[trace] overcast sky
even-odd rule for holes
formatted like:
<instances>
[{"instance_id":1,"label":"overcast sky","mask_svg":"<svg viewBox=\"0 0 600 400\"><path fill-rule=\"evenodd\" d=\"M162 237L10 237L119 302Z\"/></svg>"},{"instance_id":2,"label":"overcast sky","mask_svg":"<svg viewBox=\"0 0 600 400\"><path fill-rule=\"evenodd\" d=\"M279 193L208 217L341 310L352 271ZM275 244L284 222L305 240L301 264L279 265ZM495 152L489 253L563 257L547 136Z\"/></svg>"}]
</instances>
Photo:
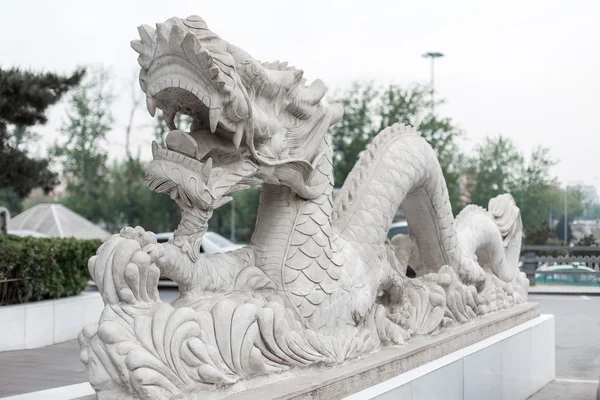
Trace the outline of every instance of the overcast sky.
<instances>
[{"instance_id":1,"label":"overcast sky","mask_svg":"<svg viewBox=\"0 0 600 400\"><path fill-rule=\"evenodd\" d=\"M307 79L321 78L333 89L342 89L355 79L374 80L382 84L395 83L428 82L431 65L420 55L427 51L441 51L447 56L436 62L436 90L447 103L438 109L442 115L451 117L466 133L465 150L470 149L489 135L501 134L511 138L526 155L539 143L550 147L554 156L562 161L555 170L561 181L577 179L600 185L600 0L404 1L395 0L341 1L315 0L110 1L20 0L2 2L0 17L0 63L1 67L20 66L32 69L67 73L84 64L103 64L112 68L117 78L115 87L123 93L114 108L116 124L108 139L112 156L124 155L124 128L129 110L127 82L137 70L136 54L129 46L130 40L138 38L137 27L142 24L154 25L173 16L184 17L193 14L202 15L210 28L226 40L241 47L260 60L285 60L304 70ZM143 109L138 115L133 143L149 159L152 119ZM55 139L64 114L62 105L51 108L49 124L35 129L45 136L39 152Z\"/></svg>"}]
</instances>

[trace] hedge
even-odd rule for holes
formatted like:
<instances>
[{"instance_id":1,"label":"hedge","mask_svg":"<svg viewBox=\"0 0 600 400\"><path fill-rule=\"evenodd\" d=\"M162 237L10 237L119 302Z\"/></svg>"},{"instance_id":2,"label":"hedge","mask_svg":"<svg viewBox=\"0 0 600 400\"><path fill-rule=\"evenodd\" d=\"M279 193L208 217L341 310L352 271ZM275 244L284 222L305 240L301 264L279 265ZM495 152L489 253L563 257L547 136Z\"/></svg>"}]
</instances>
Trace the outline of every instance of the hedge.
<instances>
[{"instance_id":1,"label":"hedge","mask_svg":"<svg viewBox=\"0 0 600 400\"><path fill-rule=\"evenodd\" d=\"M80 240L72 238L50 238L18 237L10 236L0 236L0 280L17 279L19 280L0 284L0 301L0 305L60 298L79 294L87 287L90 279L87 267L88 259L94 254L102 242L98 240ZM12 295L5 294L12 291Z\"/></svg>"}]
</instances>

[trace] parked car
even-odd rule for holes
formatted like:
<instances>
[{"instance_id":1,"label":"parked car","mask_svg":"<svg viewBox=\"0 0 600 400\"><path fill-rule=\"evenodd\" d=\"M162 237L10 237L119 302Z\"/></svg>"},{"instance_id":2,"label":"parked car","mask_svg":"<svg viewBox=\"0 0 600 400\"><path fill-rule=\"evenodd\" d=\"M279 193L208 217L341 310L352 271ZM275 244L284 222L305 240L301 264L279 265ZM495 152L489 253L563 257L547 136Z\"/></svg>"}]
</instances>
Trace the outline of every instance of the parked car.
<instances>
[{"instance_id":1,"label":"parked car","mask_svg":"<svg viewBox=\"0 0 600 400\"><path fill-rule=\"evenodd\" d=\"M245 245L237 244L216 233L208 231L203 237L200 252L206 255L209 255L231 251L244 247ZM165 232L156 234L157 242L162 243L167 242L173 238L173 232Z\"/></svg>"},{"instance_id":2,"label":"parked car","mask_svg":"<svg viewBox=\"0 0 600 400\"><path fill-rule=\"evenodd\" d=\"M399 234L403 234L407 235L408 233L408 225L406 221L399 221L391 224L390 228L388 232L388 238L391 239L396 235Z\"/></svg>"},{"instance_id":3,"label":"parked car","mask_svg":"<svg viewBox=\"0 0 600 400\"><path fill-rule=\"evenodd\" d=\"M572 285L581 286L600 286L600 275L595 273L594 269L585 266L566 264L549 266L545 265L537 269L535 276L536 284Z\"/></svg>"}]
</instances>

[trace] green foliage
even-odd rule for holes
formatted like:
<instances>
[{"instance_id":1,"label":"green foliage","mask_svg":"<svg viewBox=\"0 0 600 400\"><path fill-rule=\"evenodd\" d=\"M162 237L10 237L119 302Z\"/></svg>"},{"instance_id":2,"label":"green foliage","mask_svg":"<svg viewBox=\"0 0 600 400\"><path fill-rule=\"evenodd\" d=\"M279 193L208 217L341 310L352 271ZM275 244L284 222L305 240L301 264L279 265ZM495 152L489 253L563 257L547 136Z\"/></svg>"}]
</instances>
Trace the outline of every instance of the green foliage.
<instances>
[{"instance_id":1,"label":"green foliage","mask_svg":"<svg viewBox=\"0 0 600 400\"><path fill-rule=\"evenodd\" d=\"M94 254L101 243L97 240L79 240L71 238L45 238L0 236L0 279L21 279L18 283L19 296L22 302L59 298L78 294L86 288L90 279L87 267L88 259Z\"/></svg>"},{"instance_id":2,"label":"green foliage","mask_svg":"<svg viewBox=\"0 0 600 400\"><path fill-rule=\"evenodd\" d=\"M69 99L67 118L61 129L65 139L62 143L56 144L50 153L62 161L63 171L68 180L67 186L68 196L61 201L68 207L87 218L96 221L107 219L103 205L108 188L107 152L102 147L113 121L111 110L111 104L114 98L110 84L110 75L108 71L103 69L94 69L84 83L74 90Z\"/></svg>"},{"instance_id":3,"label":"green foliage","mask_svg":"<svg viewBox=\"0 0 600 400\"><path fill-rule=\"evenodd\" d=\"M84 74L84 70L78 70L72 75L68 77L51 73L36 73L15 68L4 70L0 68L0 188L12 188L19 198L25 198L36 186L48 191L58 184L57 176L49 168L49 160L31 158L26 150L19 147L36 136L26 128L38 124L43 124L47 122L45 112L48 107L58 102L65 93L79 83ZM8 125L14 125L10 131Z\"/></svg>"},{"instance_id":4,"label":"green foliage","mask_svg":"<svg viewBox=\"0 0 600 400\"><path fill-rule=\"evenodd\" d=\"M358 159L359 155L377 132L377 128L374 121L375 113L375 101L379 92L369 83L362 83L356 82L345 92L332 101L342 105L344 109L344 115L341 121L337 124L330 128L331 142L333 152L334 172L334 180L337 186L341 187Z\"/></svg>"},{"instance_id":5,"label":"green foliage","mask_svg":"<svg viewBox=\"0 0 600 400\"><path fill-rule=\"evenodd\" d=\"M529 245L546 245L550 239L557 239L553 231L549 225L548 221L544 221L537 226L532 227L525 230L525 236L522 244Z\"/></svg>"},{"instance_id":6,"label":"green foliage","mask_svg":"<svg viewBox=\"0 0 600 400\"><path fill-rule=\"evenodd\" d=\"M590 247L595 247L599 246L597 240L593 234L590 234L585 236L579 240L574 244L575 246ZM572 254L574 256L582 256L582 257L595 255L594 254L589 252L583 251L573 251Z\"/></svg>"},{"instance_id":7,"label":"green foliage","mask_svg":"<svg viewBox=\"0 0 600 400\"><path fill-rule=\"evenodd\" d=\"M382 89L376 87L371 83L355 82L349 89L332 100L344 106L344 115L341 121L330 129L336 187L340 187L356 163L360 154L376 134L386 127L398 122L414 126L435 150L441 165L448 186L451 203L456 211L459 206L460 191L459 182L461 155L455 140L463 134L449 118L442 118L431 114L431 104L427 97L430 91L427 87L416 85L404 88L394 84Z\"/></svg>"},{"instance_id":8,"label":"green foliage","mask_svg":"<svg viewBox=\"0 0 600 400\"><path fill-rule=\"evenodd\" d=\"M556 164L556 160L550 156L550 151L547 147L538 146L532 153L529 162L522 165L519 169L519 173L513 186L511 192L521 210L524 227L530 227L547 220L551 212L556 215L561 206L560 195L561 190L558 186L556 178L551 171Z\"/></svg>"},{"instance_id":9,"label":"green foliage","mask_svg":"<svg viewBox=\"0 0 600 400\"><path fill-rule=\"evenodd\" d=\"M475 155L468 160L465 173L470 183L466 189L470 196L470 202L486 207L490 199L502 193L511 193L520 209L525 232L533 235L536 241L542 240L541 236L540 225L549 219L550 215L559 215L563 213L564 205L564 190L559 187L556 179L551 170L556 164L556 160L551 156L548 148L542 146L536 147L527 161L517 149L513 141L500 135L496 137L487 138L484 143L475 148ZM583 212L583 195L578 191L569 189L568 196L568 213L571 220ZM564 236L563 231L558 230L558 238ZM543 241L535 244L545 244Z\"/></svg>"},{"instance_id":10,"label":"green foliage","mask_svg":"<svg viewBox=\"0 0 600 400\"><path fill-rule=\"evenodd\" d=\"M235 211L235 241L239 242L248 243L252 236L255 227L258 209L260 194L260 188L253 188L239 192L236 192L231 195L234 198L233 203L229 203L215 210L213 216L209 221L209 229L230 239L231 231L231 213L233 208Z\"/></svg>"},{"instance_id":11,"label":"green foliage","mask_svg":"<svg viewBox=\"0 0 600 400\"><path fill-rule=\"evenodd\" d=\"M585 236L575 243L575 246L598 246L598 243L596 239L593 234L591 234Z\"/></svg>"},{"instance_id":12,"label":"green foliage","mask_svg":"<svg viewBox=\"0 0 600 400\"><path fill-rule=\"evenodd\" d=\"M128 225L137 226L142 226L146 229L154 232L173 231L179 222L180 210L174 201L167 195L154 192L147 188L144 182L144 170L145 164L138 156L128 161L117 162L109 169L110 184L103 200L103 207L104 223L109 231L115 232ZM131 170L131 202L128 201L125 189L128 177ZM130 218L134 220L130 225Z\"/></svg>"},{"instance_id":13,"label":"green foliage","mask_svg":"<svg viewBox=\"0 0 600 400\"><path fill-rule=\"evenodd\" d=\"M15 216L20 213L23 209L21 198L17 194L12 188L0 188L0 206L6 207L10 212L11 216Z\"/></svg>"},{"instance_id":14,"label":"green foliage","mask_svg":"<svg viewBox=\"0 0 600 400\"><path fill-rule=\"evenodd\" d=\"M475 149L475 156L469 162L469 171L474 177L474 187L472 188L470 197L471 203L486 207L490 199L500 194L511 192L516 187L519 176L523 169L524 161L522 156L518 151L513 143L510 139L499 136L492 138L486 138L484 143L479 145Z\"/></svg>"}]
</instances>

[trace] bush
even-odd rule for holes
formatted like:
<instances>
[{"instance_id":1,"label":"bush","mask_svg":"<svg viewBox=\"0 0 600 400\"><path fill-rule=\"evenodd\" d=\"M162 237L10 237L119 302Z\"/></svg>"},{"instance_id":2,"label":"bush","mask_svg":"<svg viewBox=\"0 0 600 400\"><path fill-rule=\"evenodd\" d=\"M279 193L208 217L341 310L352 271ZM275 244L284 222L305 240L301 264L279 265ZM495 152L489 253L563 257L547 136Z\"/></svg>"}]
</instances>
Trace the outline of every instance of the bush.
<instances>
[{"instance_id":1,"label":"bush","mask_svg":"<svg viewBox=\"0 0 600 400\"><path fill-rule=\"evenodd\" d=\"M0 280L11 279L20 279L13 283L13 295L0 299L0 305L19 302L28 302L65 297L79 294L86 288L90 279L87 267L88 260L102 243L98 240L81 240L70 238L45 238L0 236ZM0 292L4 289L0 285Z\"/></svg>"}]
</instances>

